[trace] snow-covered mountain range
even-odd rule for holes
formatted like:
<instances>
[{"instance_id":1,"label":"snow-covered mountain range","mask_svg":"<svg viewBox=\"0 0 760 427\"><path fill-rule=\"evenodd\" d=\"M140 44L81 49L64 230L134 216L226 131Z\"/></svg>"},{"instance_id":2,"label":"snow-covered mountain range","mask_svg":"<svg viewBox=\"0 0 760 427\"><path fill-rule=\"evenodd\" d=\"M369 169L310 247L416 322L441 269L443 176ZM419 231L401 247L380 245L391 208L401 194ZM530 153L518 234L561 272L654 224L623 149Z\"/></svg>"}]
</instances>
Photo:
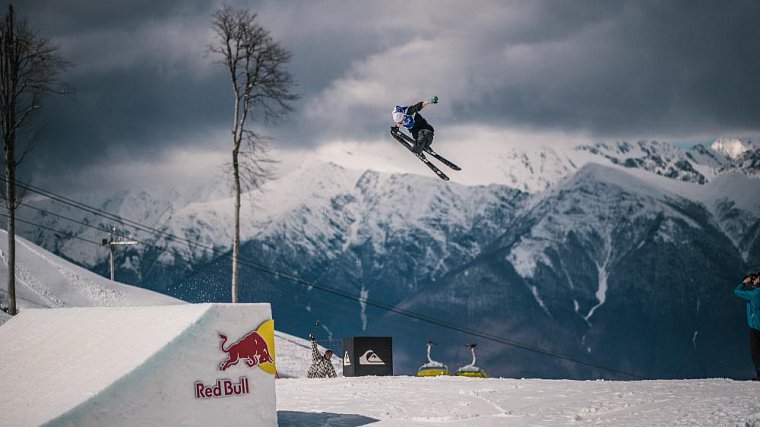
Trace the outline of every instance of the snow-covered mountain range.
<instances>
[{"instance_id":1,"label":"snow-covered mountain range","mask_svg":"<svg viewBox=\"0 0 760 427\"><path fill-rule=\"evenodd\" d=\"M483 364L492 364L497 375L579 377L617 376L595 365L649 377L732 376L749 369L742 305L731 293L736 282L748 269L760 269L760 181L758 177L760 150L747 140L726 139L685 151L661 142L599 144L574 147L540 146L536 147L500 146L469 171L487 170L487 185L466 185L442 182L429 175L398 174L350 168L351 164L312 159L282 178L269 182L252 203L244 204L241 291L242 301L271 301L278 324L285 331L304 336L318 319L328 335L336 337L364 334L394 335L401 372L413 370L420 362L427 339L451 343L440 351L450 358L466 358L459 345L479 338L387 311L385 307L445 320L450 324L495 335L514 343L594 363L580 365L481 338ZM231 202L221 184L211 181L205 188L140 190L113 194L66 195L74 199L152 228L149 232L131 229L129 237L142 243L117 253L117 278L191 301L228 301ZM30 200L18 214L26 221L47 227L20 224L22 236L102 274L107 274L107 250L96 245L110 226L125 234L130 227L42 197ZM467 183L467 164L461 179Z\"/></svg>"}]
</instances>

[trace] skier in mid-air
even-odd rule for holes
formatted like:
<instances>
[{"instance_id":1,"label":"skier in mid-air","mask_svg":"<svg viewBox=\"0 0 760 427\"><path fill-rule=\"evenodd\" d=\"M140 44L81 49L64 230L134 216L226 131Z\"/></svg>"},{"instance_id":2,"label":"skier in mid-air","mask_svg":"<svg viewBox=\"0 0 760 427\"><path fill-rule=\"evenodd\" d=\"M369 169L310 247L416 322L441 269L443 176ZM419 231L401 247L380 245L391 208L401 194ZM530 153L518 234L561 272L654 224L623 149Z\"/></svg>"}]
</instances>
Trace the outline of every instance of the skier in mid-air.
<instances>
[{"instance_id":1,"label":"skier in mid-air","mask_svg":"<svg viewBox=\"0 0 760 427\"><path fill-rule=\"evenodd\" d=\"M413 152L418 154L423 152L424 148L429 148L432 143L434 135L434 129L418 112L430 104L434 104L438 103L438 96L432 96L429 100L419 102L410 106L396 106L392 112L393 121L400 127L402 126L408 129L415 141Z\"/></svg>"},{"instance_id":2,"label":"skier in mid-air","mask_svg":"<svg viewBox=\"0 0 760 427\"><path fill-rule=\"evenodd\" d=\"M419 102L410 106L396 106L392 113L393 120L396 125L391 128L390 132L393 138L414 154L442 180L448 181L449 177L444 173L425 156L427 154L440 161L448 167L456 171L461 171L460 167L436 152L431 147L434 135L434 129L418 112L430 104L434 104L438 103L438 96L433 96L428 100ZM411 133L411 137L403 132L400 131L399 127L404 127Z\"/></svg>"}]
</instances>

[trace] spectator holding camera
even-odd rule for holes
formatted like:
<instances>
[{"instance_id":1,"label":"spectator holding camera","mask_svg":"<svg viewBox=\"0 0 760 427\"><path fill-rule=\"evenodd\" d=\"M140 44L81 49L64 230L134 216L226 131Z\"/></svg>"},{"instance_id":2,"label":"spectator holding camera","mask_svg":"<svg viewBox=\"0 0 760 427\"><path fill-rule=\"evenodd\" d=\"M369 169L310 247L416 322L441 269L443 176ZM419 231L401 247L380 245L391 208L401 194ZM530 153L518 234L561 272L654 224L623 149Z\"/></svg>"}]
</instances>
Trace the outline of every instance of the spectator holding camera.
<instances>
[{"instance_id":1,"label":"spectator holding camera","mask_svg":"<svg viewBox=\"0 0 760 427\"><path fill-rule=\"evenodd\" d=\"M744 277L741 284L735 289L734 293L740 298L747 301L747 317L750 330L750 338L751 356L756 372L756 376L755 380L760 380L760 273L753 273Z\"/></svg>"}]
</instances>

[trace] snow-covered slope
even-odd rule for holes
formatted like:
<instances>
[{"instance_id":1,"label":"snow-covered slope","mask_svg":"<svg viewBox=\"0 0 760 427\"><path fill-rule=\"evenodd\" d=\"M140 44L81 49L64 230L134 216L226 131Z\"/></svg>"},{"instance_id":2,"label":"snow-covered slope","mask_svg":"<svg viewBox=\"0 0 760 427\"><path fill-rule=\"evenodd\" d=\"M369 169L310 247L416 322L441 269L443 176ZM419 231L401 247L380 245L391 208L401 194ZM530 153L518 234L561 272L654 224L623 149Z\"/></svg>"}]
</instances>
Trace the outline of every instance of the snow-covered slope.
<instances>
[{"instance_id":1,"label":"snow-covered slope","mask_svg":"<svg viewBox=\"0 0 760 427\"><path fill-rule=\"evenodd\" d=\"M18 236L16 242L16 289L17 305L20 309L31 308L147 305L179 304L183 301L159 293L128 285L116 283L65 260ZM0 229L0 280L6 285L8 272L6 255L7 251L7 232ZM7 297L7 287L3 286L0 292L5 307Z\"/></svg>"}]
</instances>

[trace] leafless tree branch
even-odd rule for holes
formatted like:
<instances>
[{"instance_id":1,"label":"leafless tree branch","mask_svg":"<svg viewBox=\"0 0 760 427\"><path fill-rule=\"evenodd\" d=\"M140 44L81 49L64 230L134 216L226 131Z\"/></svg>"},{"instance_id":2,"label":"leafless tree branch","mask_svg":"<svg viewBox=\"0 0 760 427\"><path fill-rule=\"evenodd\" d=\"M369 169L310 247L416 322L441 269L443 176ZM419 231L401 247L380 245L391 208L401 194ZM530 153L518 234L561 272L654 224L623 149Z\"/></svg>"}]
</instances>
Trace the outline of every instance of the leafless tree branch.
<instances>
[{"instance_id":1,"label":"leafless tree branch","mask_svg":"<svg viewBox=\"0 0 760 427\"><path fill-rule=\"evenodd\" d=\"M257 135L252 129L253 118L271 122L283 117L292 110L291 103L299 98L290 91L296 84L285 68L291 58L291 54L271 38L268 31L257 22L257 15L246 10L237 10L227 6L216 11L212 20L212 29L215 36L208 49L217 58L216 62L223 66L229 74L233 97L232 141L233 148L231 168L234 196L234 230L232 273L232 302L238 302L238 260L240 241L240 202L241 192L259 189L272 176L271 167L274 162L268 155L268 139Z\"/></svg>"}]
</instances>

